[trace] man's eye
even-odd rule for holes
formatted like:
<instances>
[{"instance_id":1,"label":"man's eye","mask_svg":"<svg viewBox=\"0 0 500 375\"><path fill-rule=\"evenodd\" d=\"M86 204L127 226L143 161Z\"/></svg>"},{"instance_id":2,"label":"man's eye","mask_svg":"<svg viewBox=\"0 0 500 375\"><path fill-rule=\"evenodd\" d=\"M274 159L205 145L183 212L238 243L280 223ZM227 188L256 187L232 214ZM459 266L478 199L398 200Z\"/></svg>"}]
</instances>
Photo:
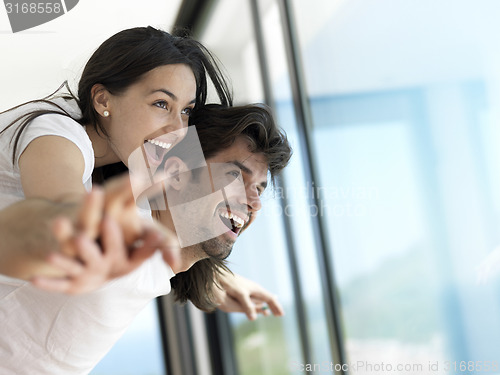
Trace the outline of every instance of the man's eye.
<instances>
[{"instance_id":1,"label":"man's eye","mask_svg":"<svg viewBox=\"0 0 500 375\"><path fill-rule=\"evenodd\" d=\"M235 179L239 178L240 174L240 171L236 170L234 170L227 173L227 174L235 178Z\"/></svg>"},{"instance_id":2,"label":"man's eye","mask_svg":"<svg viewBox=\"0 0 500 375\"><path fill-rule=\"evenodd\" d=\"M168 107L168 103L165 101L158 101L154 103L154 105L162 109L167 109Z\"/></svg>"},{"instance_id":3,"label":"man's eye","mask_svg":"<svg viewBox=\"0 0 500 375\"><path fill-rule=\"evenodd\" d=\"M194 108L188 107L184 109L183 109L181 113L183 115L187 115L188 117L192 115L193 109Z\"/></svg>"}]
</instances>

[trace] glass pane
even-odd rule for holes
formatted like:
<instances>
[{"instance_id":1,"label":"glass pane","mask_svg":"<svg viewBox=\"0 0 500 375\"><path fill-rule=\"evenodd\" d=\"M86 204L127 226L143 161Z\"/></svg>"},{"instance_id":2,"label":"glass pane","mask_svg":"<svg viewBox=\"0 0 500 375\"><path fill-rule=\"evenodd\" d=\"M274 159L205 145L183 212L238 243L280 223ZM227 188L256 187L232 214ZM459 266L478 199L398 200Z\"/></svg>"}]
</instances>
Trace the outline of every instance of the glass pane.
<instances>
[{"instance_id":1,"label":"glass pane","mask_svg":"<svg viewBox=\"0 0 500 375\"><path fill-rule=\"evenodd\" d=\"M234 90L235 103L244 103L263 102L261 75L258 62L256 42L254 36L250 10L248 1L217 0L214 6L210 16L206 22L206 27L203 31L200 39L207 48L220 60Z\"/></svg>"},{"instance_id":2,"label":"glass pane","mask_svg":"<svg viewBox=\"0 0 500 375\"><path fill-rule=\"evenodd\" d=\"M298 29L301 54L313 124L312 135L319 179L316 191L324 198L321 215L328 229L337 286L340 295L345 347L350 374L402 372L415 374L462 373L498 372L500 361L496 352L500 344L500 309L498 267L500 235L499 184L500 173L498 111L500 64L500 51L497 47L499 2L433 1L404 2L388 0L366 3L353 0L317 1L313 8L307 0L293 0L293 7Z\"/></svg>"},{"instance_id":3,"label":"glass pane","mask_svg":"<svg viewBox=\"0 0 500 375\"><path fill-rule=\"evenodd\" d=\"M258 282L272 292L277 294L285 310L285 316L280 318L272 317L260 317L254 322L250 322L241 314L230 314L234 334L240 375L281 375L288 374L290 360L301 358L297 326L297 317L294 310L294 297L287 262L286 246L283 230L278 217L281 207L273 196L273 192L269 191L263 195L263 209L258 218L248 232L243 234L230 258L230 268L235 272L246 276Z\"/></svg>"},{"instance_id":4,"label":"glass pane","mask_svg":"<svg viewBox=\"0 0 500 375\"><path fill-rule=\"evenodd\" d=\"M115 345L102 361L97 365L91 373L91 375L166 375L164 364L160 329L155 299L135 318L135 319L124 335Z\"/></svg>"},{"instance_id":5,"label":"glass pane","mask_svg":"<svg viewBox=\"0 0 500 375\"><path fill-rule=\"evenodd\" d=\"M280 318L270 317L260 317L254 322L249 322L243 314L230 314L230 322L234 339L239 375L275 375L288 374L290 361L301 357L297 317L295 313L295 303L289 267L286 243L281 214L282 209L279 203L280 193L277 189L268 188L263 196L263 208L259 213L258 218L246 232L239 238L232 254L228 259L230 269L239 274L257 282L278 296L285 309L285 317ZM254 37L249 1L219 0L215 6L210 18L206 22L207 27L200 40L221 60L231 79L234 89L236 103L263 102L263 97L256 42Z\"/></svg>"},{"instance_id":6,"label":"glass pane","mask_svg":"<svg viewBox=\"0 0 500 375\"><path fill-rule=\"evenodd\" d=\"M320 273L318 265L311 218L319 214L318 207L310 205L310 194L314 185L306 176L302 164L304 150L301 149L295 114L287 64L279 8L277 2L273 0L261 0L260 6L265 45L273 97L277 109L278 121L285 129L293 147L294 153L290 166L284 171L285 186L281 193L288 200L283 212L289 219L292 227L292 233L299 269L299 281L302 288L307 330L312 361L319 363L329 360L331 351L329 342L324 303L321 292ZM301 369L298 358L290 364L291 371L295 368Z\"/></svg>"}]
</instances>

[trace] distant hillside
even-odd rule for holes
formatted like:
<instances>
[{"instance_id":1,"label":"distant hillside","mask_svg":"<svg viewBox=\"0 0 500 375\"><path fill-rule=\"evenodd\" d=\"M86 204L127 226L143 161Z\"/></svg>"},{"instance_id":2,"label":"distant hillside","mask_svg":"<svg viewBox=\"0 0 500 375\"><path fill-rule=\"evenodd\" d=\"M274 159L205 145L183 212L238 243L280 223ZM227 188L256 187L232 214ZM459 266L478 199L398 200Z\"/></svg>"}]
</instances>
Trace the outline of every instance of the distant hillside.
<instances>
[{"instance_id":1,"label":"distant hillside","mask_svg":"<svg viewBox=\"0 0 500 375\"><path fill-rule=\"evenodd\" d=\"M429 264L433 264L423 249L412 249L411 251L389 259L378 267L375 271L358 278L340 290L345 333L349 338L398 338L405 341L418 342L430 339L438 329L440 308L438 304L436 279Z\"/></svg>"}]
</instances>

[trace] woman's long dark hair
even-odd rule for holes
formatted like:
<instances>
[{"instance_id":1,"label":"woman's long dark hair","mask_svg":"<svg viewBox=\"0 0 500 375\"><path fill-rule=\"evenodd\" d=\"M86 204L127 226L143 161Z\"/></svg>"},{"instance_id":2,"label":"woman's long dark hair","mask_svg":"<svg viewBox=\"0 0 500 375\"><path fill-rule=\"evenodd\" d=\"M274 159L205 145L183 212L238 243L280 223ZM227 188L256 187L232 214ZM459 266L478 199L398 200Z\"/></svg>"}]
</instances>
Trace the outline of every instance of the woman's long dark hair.
<instances>
[{"instance_id":1,"label":"woman's long dark hair","mask_svg":"<svg viewBox=\"0 0 500 375\"><path fill-rule=\"evenodd\" d=\"M131 85L135 83L146 73L158 67L173 64L186 64L192 69L197 83L196 100L195 107L202 105L206 102L208 89L207 76L211 79L220 101L223 105L232 105L232 93L226 80L215 58L202 44L191 38L183 31L172 34L150 27L139 27L122 31L109 38L96 50L87 63L83 71L78 87L78 96L73 95L65 82L68 94L60 96L66 99L75 99L82 113L82 118L74 118L82 125L94 126L98 132L107 135L105 129L99 124L98 115L93 106L91 89L96 84L101 84L111 93L116 95L122 93ZM54 113L60 114L71 117L69 113L60 106L50 100L56 95L51 95L42 99L29 102L8 110L12 110L29 103L46 104L52 109L39 109L31 111L22 115L10 123L0 134L15 124L20 124L14 136L13 163L15 160L16 151L20 136L28 124L40 115Z\"/></svg>"}]
</instances>

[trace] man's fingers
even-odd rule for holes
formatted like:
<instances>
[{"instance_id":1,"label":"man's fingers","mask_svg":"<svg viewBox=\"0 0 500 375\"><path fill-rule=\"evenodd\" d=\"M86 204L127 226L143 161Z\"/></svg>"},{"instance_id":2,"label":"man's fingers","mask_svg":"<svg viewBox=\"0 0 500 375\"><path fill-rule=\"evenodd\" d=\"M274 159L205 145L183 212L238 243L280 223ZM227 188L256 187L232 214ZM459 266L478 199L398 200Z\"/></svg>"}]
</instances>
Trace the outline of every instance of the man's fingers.
<instances>
[{"instance_id":1,"label":"man's fingers","mask_svg":"<svg viewBox=\"0 0 500 375\"><path fill-rule=\"evenodd\" d=\"M262 305L257 307L256 310L258 314L261 314L265 316L269 316L271 315L271 311L267 305L266 304L262 304Z\"/></svg>"},{"instance_id":2,"label":"man's fingers","mask_svg":"<svg viewBox=\"0 0 500 375\"><path fill-rule=\"evenodd\" d=\"M284 314L284 310L282 306L278 300L278 297L269 293L265 291L255 291L252 293L252 297L261 301L267 304L268 307L271 311L273 315L278 316L283 316Z\"/></svg>"},{"instance_id":3,"label":"man's fingers","mask_svg":"<svg viewBox=\"0 0 500 375\"><path fill-rule=\"evenodd\" d=\"M235 293L237 294L232 297L237 299L241 306L244 312L249 320L255 320L257 317L257 313L255 304L253 302L250 297L247 293Z\"/></svg>"}]
</instances>

